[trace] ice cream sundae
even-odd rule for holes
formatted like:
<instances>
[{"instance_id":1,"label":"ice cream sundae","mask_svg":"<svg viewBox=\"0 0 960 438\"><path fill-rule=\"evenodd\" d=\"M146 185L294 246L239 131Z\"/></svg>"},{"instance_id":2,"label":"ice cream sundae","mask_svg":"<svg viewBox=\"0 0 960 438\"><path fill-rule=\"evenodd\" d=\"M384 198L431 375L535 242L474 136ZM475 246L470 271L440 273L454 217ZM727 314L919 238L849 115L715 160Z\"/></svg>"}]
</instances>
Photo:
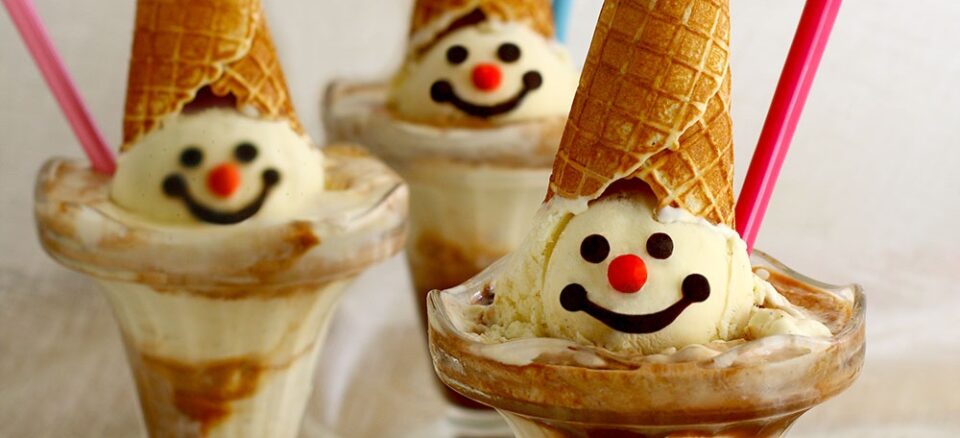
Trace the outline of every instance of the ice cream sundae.
<instances>
[{"instance_id":1,"label":"ice cream sundae","mask_svg":"<svg viewBox=\"0 0 960 438\"><path fill-rule=\"evenodd\" d=\"M670 2L606 0L553 170L548 197L523 244L500 263L460 287L431 294L429 301L431 349L440 379L464 395L501 410L519 436L764 436L781 433L799 414L848 386L859 372L863 356L863 303L858 288L830 287L802 277L758 252L751 261L746 245L734 230L732 125L730 115L729 8L725 0Z\"/></svg>"},{"instance_id":2,"label":"ice cream sundae","mask_svg":"<svg viewBox=\"0 0 960 438\"><path fill-rule=\"evenodd\" d=\"M417 0L414 5L409 42L404 62L389 84L333 84L326 96L325 120L328 133L333 139L354 141L366 145L401 174L411 187L411 233L407 248L417 307L421 310L427 291L458 285L515 248L524 237L547 188L547 179L576 86L577 75L564 48L555 40L550 1L544 0ZM475 404L450 392L453 401L476 408Z\"/></svg>"},{"instance_id":3,"label":"ice cream sundae","mask_svg":"<svg viewBox=\"0 0 960 438\"><path fill-rule=\"evenodd\" d=\"M190 0L138 0L124 122L124 139L115 175L100 174L77 161L54 159L40 172L35 207L41 243L54 259L99 281L116 315L136 383L148 435L155 437L296 437L311 388L312 375L327 323L345 286L365 268L399 251L404 239L407 191L397 175L361 149L345 145L318 149L305 134L294 111L259 0L194 1Z\"/></svg>"}]
</instances>

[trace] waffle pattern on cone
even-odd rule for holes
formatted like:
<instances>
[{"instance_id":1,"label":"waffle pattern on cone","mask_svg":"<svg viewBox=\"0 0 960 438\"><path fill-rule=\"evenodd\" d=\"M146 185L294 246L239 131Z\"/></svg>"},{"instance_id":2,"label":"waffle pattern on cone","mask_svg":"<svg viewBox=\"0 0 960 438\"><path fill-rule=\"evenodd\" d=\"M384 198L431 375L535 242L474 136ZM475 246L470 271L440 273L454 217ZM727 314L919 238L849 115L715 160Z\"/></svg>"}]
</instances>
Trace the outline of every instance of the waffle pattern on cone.
<instances>
[{"instance_id":1,"label":"waffle pattern on cone","mask_svg":"<svg viewBox=\"0 0 960 438\"><path fill-rule=\"evenodd\" d=\"M642 164L636 175L649 185L659 200L660 207L670 206L683 208L691 213L714 223L723 223L735 229L735 203L733 185L733 141L732 122L729 111L730 97L730 82L728 73L720 92L709 101L705 113L679 140L679 147L674 150L665 150L653 156Z\"/></svg>"},{"instance_id":2,"label":"waffle pattern on cone","mask_svg":"<svg viewBox=\"0 0 960 438\"><path fill-rule=\"evenodd\" d=\"M729 66L729 0L605 0L592 44L554 167L550 188L552 193L567 198L596 198L612 181L633 175L647 159L667 149L677 149L684 133L702 122L709 103L720 90ZM670 187L684 185L673 183Z\"/></svg>"},{"instance_id":3,"label":"waffle pattern on cone","mask_svg":"<svg viewBox=\"0 0 960 438\"><path fill-rule=\"evenodd\" d=\"M287 119L297 132L303 132L291 102L285 81L259 0L139 0L138 4L125 110L123 151L127 149L142 136L159 126L163 118L177 113L196 96L196 92L207 85L218 96L230 94L236 97L238 108L252 107L265 119Z\"/></svg>"},{"instance_id":4,"label":"waffle pattern on cone","mask_svg":"<svg viewBox=\"0 0 960 438\"><path fill-rule=\"evenodd\" d=\"M430 28L435 32L439 32L458 18L478 8L482 10L488 17L496 18L500 20L520 22L529 24L534 30L548 38L553 38L555 32L550 0L416 0L412 18L411 35ZM439 26L433 26L436 20L442 20Z\"/></svg>"}]
</instances>

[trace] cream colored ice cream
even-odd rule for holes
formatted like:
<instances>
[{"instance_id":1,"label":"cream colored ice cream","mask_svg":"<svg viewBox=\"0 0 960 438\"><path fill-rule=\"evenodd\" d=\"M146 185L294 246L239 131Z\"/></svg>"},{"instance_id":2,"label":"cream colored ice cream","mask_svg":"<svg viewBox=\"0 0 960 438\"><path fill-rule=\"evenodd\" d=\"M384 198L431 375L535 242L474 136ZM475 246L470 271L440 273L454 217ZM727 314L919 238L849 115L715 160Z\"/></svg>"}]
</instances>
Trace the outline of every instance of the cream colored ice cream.
<instances>
[{"instance_id":1,"label":"cream colored ice cream","mask_svg":"<svg viewBox=\"0 0 960 438\"><path fill-rule=\"evenodd\" d=\"M760 270L754 277L754 290L761 301L759 308L754 309L747 325L747 338L755 339L782 334L793 335L802 335L816 337L831 337L831 332L827 327L801 307L790 302L773 287L764 277L768 275L768 271Z\"/></svg>"},{"instance_id":2,"label":"cream colored ice cream","mask_svg":"<svg viewBox=\"0 0 960 438\"><path fill-rule=\"evenodd\" d=\"M547 265L542 298L550 334L557 337L582 338L610 349L653 352L668 348L741 336L750 308L755 301L751 281L751 270L744 245L732 230L694 221L660 222L655 219L655 198L624 194L601 199L584 212L573 217L560 235ZM696 301L662 329L658 321L629 323L621 331L610 327L583 311L570 312L562 304L564 300L588 300L601 308L624 315L648 315L657 313L687 299ZM617 275L626 276L629 284L613 286ZM706 283L690 286L692 279L705 279ZM577 297L578 289L587 293ZM692 299L691 294L703 294Z\"/></svg>"},{"instance_id":3,"label":"cream colored ice cream","mask_svg":"<svg viewBox=\"0 0 960 438\"><path fill-rule=\"evenodd\" d=\"M401 118L431 123L454 123L468 119L484 119L496 123L513 122L567 114L571 104L578 77L564 48L553 40L549 40L526 25L514 22L485 21L478 24L461 28L439 39L423 53L410 58L395 77L388 104Z\"/></svg>"},{"instance_id":4,"label":"cream colored ice cream","mask_svg":"<svg viewBox=\"0 0 960 438\"><path fill-rule=\"evenodd\" d=\"M120 206L144 218L165 223L197 224L204 222L189 207L208 209L211 218L234 224L249 219L253 221L273 221L306 218L305 211L315 203L324 186L323 155L307 138L294 131L286 121L262 120L228 108L212 108L196 113L185 113L170 117L162 126L140 138L136 145L120 156L110 198ZM181 184L180 190L171 193L171 184Z\"/></svg>"},{"instance_id":5,"label":"cream colored ice cream","mask_svg":"<svg viewBox=\"0 0 960 438\"><path fill-rule=\"evenodd\" d=\"M830 335L825 326L797 310L752 271L744 242L728 227L713 224L677 208L657 209L653 194L643 191L625 191L604 196L583 209L573 202L555 198L545 206L537 220L538 226L519 251L509 259L503 275L492 283L497 299L481 320L488 326L484 336L497 340L525 337L558 337L615 351L651 354L698 344L780 334Z\"/></svg>"}]
</instances>

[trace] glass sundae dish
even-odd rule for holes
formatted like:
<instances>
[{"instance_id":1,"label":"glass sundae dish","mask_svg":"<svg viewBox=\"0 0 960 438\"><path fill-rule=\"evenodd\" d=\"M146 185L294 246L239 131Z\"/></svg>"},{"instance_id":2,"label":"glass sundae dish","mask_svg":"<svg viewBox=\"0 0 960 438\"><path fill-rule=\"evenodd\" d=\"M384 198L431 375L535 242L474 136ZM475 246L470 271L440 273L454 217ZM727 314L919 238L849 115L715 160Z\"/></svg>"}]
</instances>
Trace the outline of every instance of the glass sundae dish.
<instances>
[{"instance_id":1,"label":"glass sundae dish","mask_svg":"<svg viewBox=\"0 0 960 438\"><path fill-rule=\"evenodd\" d=\"M829 286L797 274L758 251L750 258L746 244L734 230L733 141L730 112L729 7L727 1L644 2L633 0L606 0L554 166L548 194L525 241L512 253L475 278L453 289L431 292L428 299L430 345L437 374L451 389L500 411L520 437L778 436L804 411L847 388L861 371L864 352L864 298L858 286Z\"/></svg>"},{"instance_id":2,"label":"glass sundae dish","mask_svg":"<svg viewBox=\"0 0 960 438\"><path fill-rule=\"evenodd\" d=\"M459 285L517 247L529 227L547 188L547 181L578 78L565 49L555 40L550 0L419 0L415 2L407 58L390 83L334 83L324 98L324 121L329 137L335 141L351 141L368 147L404 177L410 188L410 238L406 247L417 307L422 312L427 291ZM484 407L448 390L449 401L475 411Z\"/></svg>"},{"instance_id":3,"label":"glass sundae dish","mask_svg":"<svg viewBox=\"0 0 960 438\"><path fill-rule=\"evenodd\" d=\"M153 437L293 437L298 434L326 327L346 285L368 267L400 251L405 239L407 189L395 173L361 149L342 145L318 149L304 133L294 111L259 1L218 1L214 5L190 0L139 0L124 123L124 140L115 175L106 175L72 160L53 159L41 170L36 187L35 210L41 244L55 260L96 280L103 288L116 316L138 391L147 433Z\"/></svg>"},{"instance_id":4,"label":"glass sundae dish","mask_svg":"<svg viewBox=\"0 0 960 438\"><path fill-rule=\"evenodd\" d=\"M491 281L504 271L502 263L459 287L429 296L431 349L436 369L444 383L471 398L496 408L505 416L518 437L735 436L780 436L804 412L849 387L860 373L864 357L864 297L858 285L834 286L821 283L792 271L758 250L751 259L755 270L787 299L803 310L815 314L833 333L828 339L783 334L754 340L717 341L648 355L621 353L557 338L542 337L496 342L488 338L479 316L492 305Z\"/></svg>"}]
</instances>

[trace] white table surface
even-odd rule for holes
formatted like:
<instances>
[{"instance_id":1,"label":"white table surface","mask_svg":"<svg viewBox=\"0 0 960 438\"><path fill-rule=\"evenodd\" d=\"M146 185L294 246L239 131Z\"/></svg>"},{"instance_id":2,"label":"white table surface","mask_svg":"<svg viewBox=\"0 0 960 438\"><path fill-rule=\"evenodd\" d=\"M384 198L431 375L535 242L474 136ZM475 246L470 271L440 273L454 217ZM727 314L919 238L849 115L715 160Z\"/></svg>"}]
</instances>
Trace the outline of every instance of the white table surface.
<instances>
[{"instance_id":1,"label":"white table surface","mask_svg":"<svg viewBox=\"0 0 960 438\"><path fill-rule=\"evenodd\" d=\"M868 353L863 374L851 389L801 418L792 436L960 436L960 234L960 140L960 57L955 52L960 36L960 1L847 0L760 236L759 246L806 274L830 282L859 282L868 290ZM77 145L6 17L0 18L0 437L124 437L138 434L137 401L108 304L90 281L51 262L35 241L31 212L31 182L42 161L53 155L79 156ZM391 437L420 430L442 416L442 402L433 388L403 259L399 256L365 273L350 290L334 319L317 374L316 387L302 436L326 436L326 429L347 437ZM266 0L272 27L302 119L314 136L321 139L317 101L323 85L333 77L382 78L400 61L410 0ZM53 36L109 139L118 140L134 1L37 0ZM733 0L734 108L739 173L741 180L802 4L801 0ZM576 59L583 60L600 0L577 0L571 47Z\"/></svg>"}]
</instances>

